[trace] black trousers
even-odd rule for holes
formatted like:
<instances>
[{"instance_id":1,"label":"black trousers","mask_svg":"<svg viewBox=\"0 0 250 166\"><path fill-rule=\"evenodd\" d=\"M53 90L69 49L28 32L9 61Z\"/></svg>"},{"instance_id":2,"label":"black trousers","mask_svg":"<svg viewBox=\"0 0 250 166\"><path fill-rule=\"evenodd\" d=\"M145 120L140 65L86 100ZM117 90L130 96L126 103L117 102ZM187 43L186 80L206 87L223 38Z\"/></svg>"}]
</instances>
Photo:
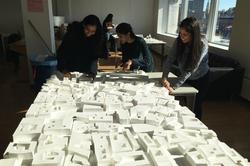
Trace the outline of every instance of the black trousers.
<instances>
[{"instance_id":1,"label":"black trousers","mask_svg":"<svg viewBox=\"0 0 250 166\"><path fill-rule=\"evenodd\" d=\"M205 99L209 84L209 73L208 71L205 75L200 78L196 80L188 80L185 82L192 86L196 88L199 91L197 95L196 96L194 111L195 114L197 118L201 120L202 116L202 104L204 100Z\"/></svg>"}]
</instances>

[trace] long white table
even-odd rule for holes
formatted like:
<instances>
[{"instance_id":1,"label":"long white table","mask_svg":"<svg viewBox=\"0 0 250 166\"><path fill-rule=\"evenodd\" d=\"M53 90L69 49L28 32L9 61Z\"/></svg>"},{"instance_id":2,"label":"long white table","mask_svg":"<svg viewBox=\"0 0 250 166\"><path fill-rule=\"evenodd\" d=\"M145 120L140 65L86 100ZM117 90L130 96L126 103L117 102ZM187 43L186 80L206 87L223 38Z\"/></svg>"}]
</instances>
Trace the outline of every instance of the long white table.
<instances>
[{"instance_id":1,"label":"long white table","mask_svg":"<svg viewBox=\"0 0 250 166\"><path fill-rule=\"evenodd\" d=\"M156 166L160 165L169 166L184 166L188 165L197 166L217 166L221 165L230 166L250 166L248 160L243 157L234 150L219 140L215 132L211 130L204 124L200 120L196 119L194 113L187 108L180 106L178 101L172 96L168 94L165 88L156 86L154 83L148 82L127 83L120 81L108 81L104 83L100 82L81 81L79 78L80 74L75 73L76 77L70 80L66 78L61 82L56 76L52 76L42 88L31 106L15 131L13 135L13 141L8 146L4 154L4 160L0 160L0 166L91 166L99 165L102 166ZM153 72L150 76L155 78L157 74Z\"/></svg>"}]
</instances>

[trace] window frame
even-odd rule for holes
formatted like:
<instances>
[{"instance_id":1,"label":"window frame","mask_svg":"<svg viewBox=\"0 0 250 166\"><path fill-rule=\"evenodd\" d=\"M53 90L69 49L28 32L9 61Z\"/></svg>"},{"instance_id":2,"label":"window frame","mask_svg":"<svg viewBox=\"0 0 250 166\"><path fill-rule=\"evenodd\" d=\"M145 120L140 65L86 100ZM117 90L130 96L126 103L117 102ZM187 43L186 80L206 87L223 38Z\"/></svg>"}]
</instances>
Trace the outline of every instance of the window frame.
<instances>
[{"instance_id":1,"label":"window frame","mask_svg":"<svg viewBox=\"0 0 250 166\"><path fill-rule=\"evenodd\" d=\"M218 20L218 16L219 10L220 0L210 0L210 4L208 16L207 30L205 35L209 43L215 47L226 49L228 50L229 48L231 38L230 40L229 38L229 43L227 44L220 42L216 42L213 40L215 35L216 28ZM176 37L179 35L177 34L169 33L168 30L169 15L167 10L169 6L166 0L159 0L158 9L158 15L157 22L158 20L157 27L157 34L163 35L166 36ZM190 0L182 0L183 6L183 7L179 9L181 10L180 14L178 14L180 18L180 20L182 20L187 17L188 12L188 1ZM162 9L161 14L159 11L160 7ZM236 1L236 5L237 4L237 0ZM238 5L234 6L236 7ZM179 0L174 0L177 1ZM165 18L167 19L162 19Z\"/></svg>"}]
</instances>

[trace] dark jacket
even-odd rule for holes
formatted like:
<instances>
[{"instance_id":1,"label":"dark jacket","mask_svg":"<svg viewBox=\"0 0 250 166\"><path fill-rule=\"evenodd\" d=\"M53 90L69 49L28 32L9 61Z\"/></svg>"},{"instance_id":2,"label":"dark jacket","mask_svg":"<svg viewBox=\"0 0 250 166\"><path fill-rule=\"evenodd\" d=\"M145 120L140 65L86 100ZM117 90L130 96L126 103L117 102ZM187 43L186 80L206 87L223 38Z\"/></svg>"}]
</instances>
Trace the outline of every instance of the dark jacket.
<instances>
[{"instance_id":1,"label":"dark jacket","mask_svg":"<svg viewBox=\"0 0 250 166\"><path fill-rule=\"evenodd\" d=\"M122 61L124 63L128 61L130 58L132 61L132 63L131 70L135 70L137 69L142 70L146 72L152 72L154 69L154 65L153 58L149 49L144 39L140 37L136 36L134 42L132 43L128 43L121 45L122 53L123 54Z\"/></svg>"},{"instance_id":2,"label":"dark jacket","mask_svg":"<svg viewBox=\"0 0 250 166\"><path fill-rule=\"evenodd\" d=\"M68 31L65 35L63 39L62 43L58 50L57 54L58 58L58 70L63 71L71 72L76 71L89 74L96 74L97 72L97 64L98 58L103 58L107 56L107 50L105 45L104 36L102 36L98 38L94 36L87 38L84 33L82 24L78 22L73 22L68 29Z\"/></svg>"}]
</instances>

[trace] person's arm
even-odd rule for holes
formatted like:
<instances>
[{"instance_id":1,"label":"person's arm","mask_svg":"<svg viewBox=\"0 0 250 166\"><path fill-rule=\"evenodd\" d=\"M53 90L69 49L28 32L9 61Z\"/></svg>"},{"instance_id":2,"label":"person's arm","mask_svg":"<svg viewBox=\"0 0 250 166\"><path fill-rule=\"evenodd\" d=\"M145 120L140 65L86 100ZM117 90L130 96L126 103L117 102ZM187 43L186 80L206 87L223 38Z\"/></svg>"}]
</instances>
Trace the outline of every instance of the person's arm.
<instances>
[{"instance_id":1,"label":"person's arm","mask_svg":"<svg viewBox=\"0 0 250 166\"><path fill-rule=\"evenodd\" d=\"M172 66L176 59L177 42L177 41L176 39L175 42L174 42L172 47L171 48L168 56L167 57L163 66L163 72L162 79L164 80L168 79L168 75Z\"/></svg>"},{"instance_id":2,"label":"person's arm","mask_svg":"<svg viewBox=\"0 0 250 166\"><path fill-rule=\"evenodd\" d=\"M180 77L178 77L176 82L173 86L174 90L175 89L181 86L192 74L193 73L198 69L201 63L201 62L203 59L208 53L208 44L206 40L204 40L203 43L203 47L202 49L200 58L195 68L191 71L189 71L182 73Z\"/></svg>"},{"instance_id":3,"label":"person's arm","mask_svg":"<svg viewBox=\"0 0 250 166\"><path fill-rule=\"evenodd\" d=\"M141 39L143 40L140 40L140 44L142 56L143 59L139 58L136 58L132 59L132 64L134 67L135 68L141 69L145 69L147 73L148 72L149 72L153 70L152 67L153 69L153 64L152 55L145 41L145 40Z\"/></svg>"},{"instance_id":4,"label":"person's arm","mask_svg":"<svg viewBox=\"0 0 250 166\"><path fill-rule=\"evenodd\" d=\"M122 63L126 63L129 59L129 54L127 48L125 44L121 44L122 60Z\"/></svg>"},{"instance_id":5,"label":"person's arm","mask_svg":"<svg viewBox=\"0 0 250 166\"><path fill-rule=\"evenodd\" d=\"M68 71L68 60L69 56L70 52L69 54L70 45L72 42L70 40L69 34L66 34L66 35L63 40L61 45L60 46L57 51L57 59L58 63L57 65L57 69L62 72L67 71Z\"/></svg>"}]
</instances>

